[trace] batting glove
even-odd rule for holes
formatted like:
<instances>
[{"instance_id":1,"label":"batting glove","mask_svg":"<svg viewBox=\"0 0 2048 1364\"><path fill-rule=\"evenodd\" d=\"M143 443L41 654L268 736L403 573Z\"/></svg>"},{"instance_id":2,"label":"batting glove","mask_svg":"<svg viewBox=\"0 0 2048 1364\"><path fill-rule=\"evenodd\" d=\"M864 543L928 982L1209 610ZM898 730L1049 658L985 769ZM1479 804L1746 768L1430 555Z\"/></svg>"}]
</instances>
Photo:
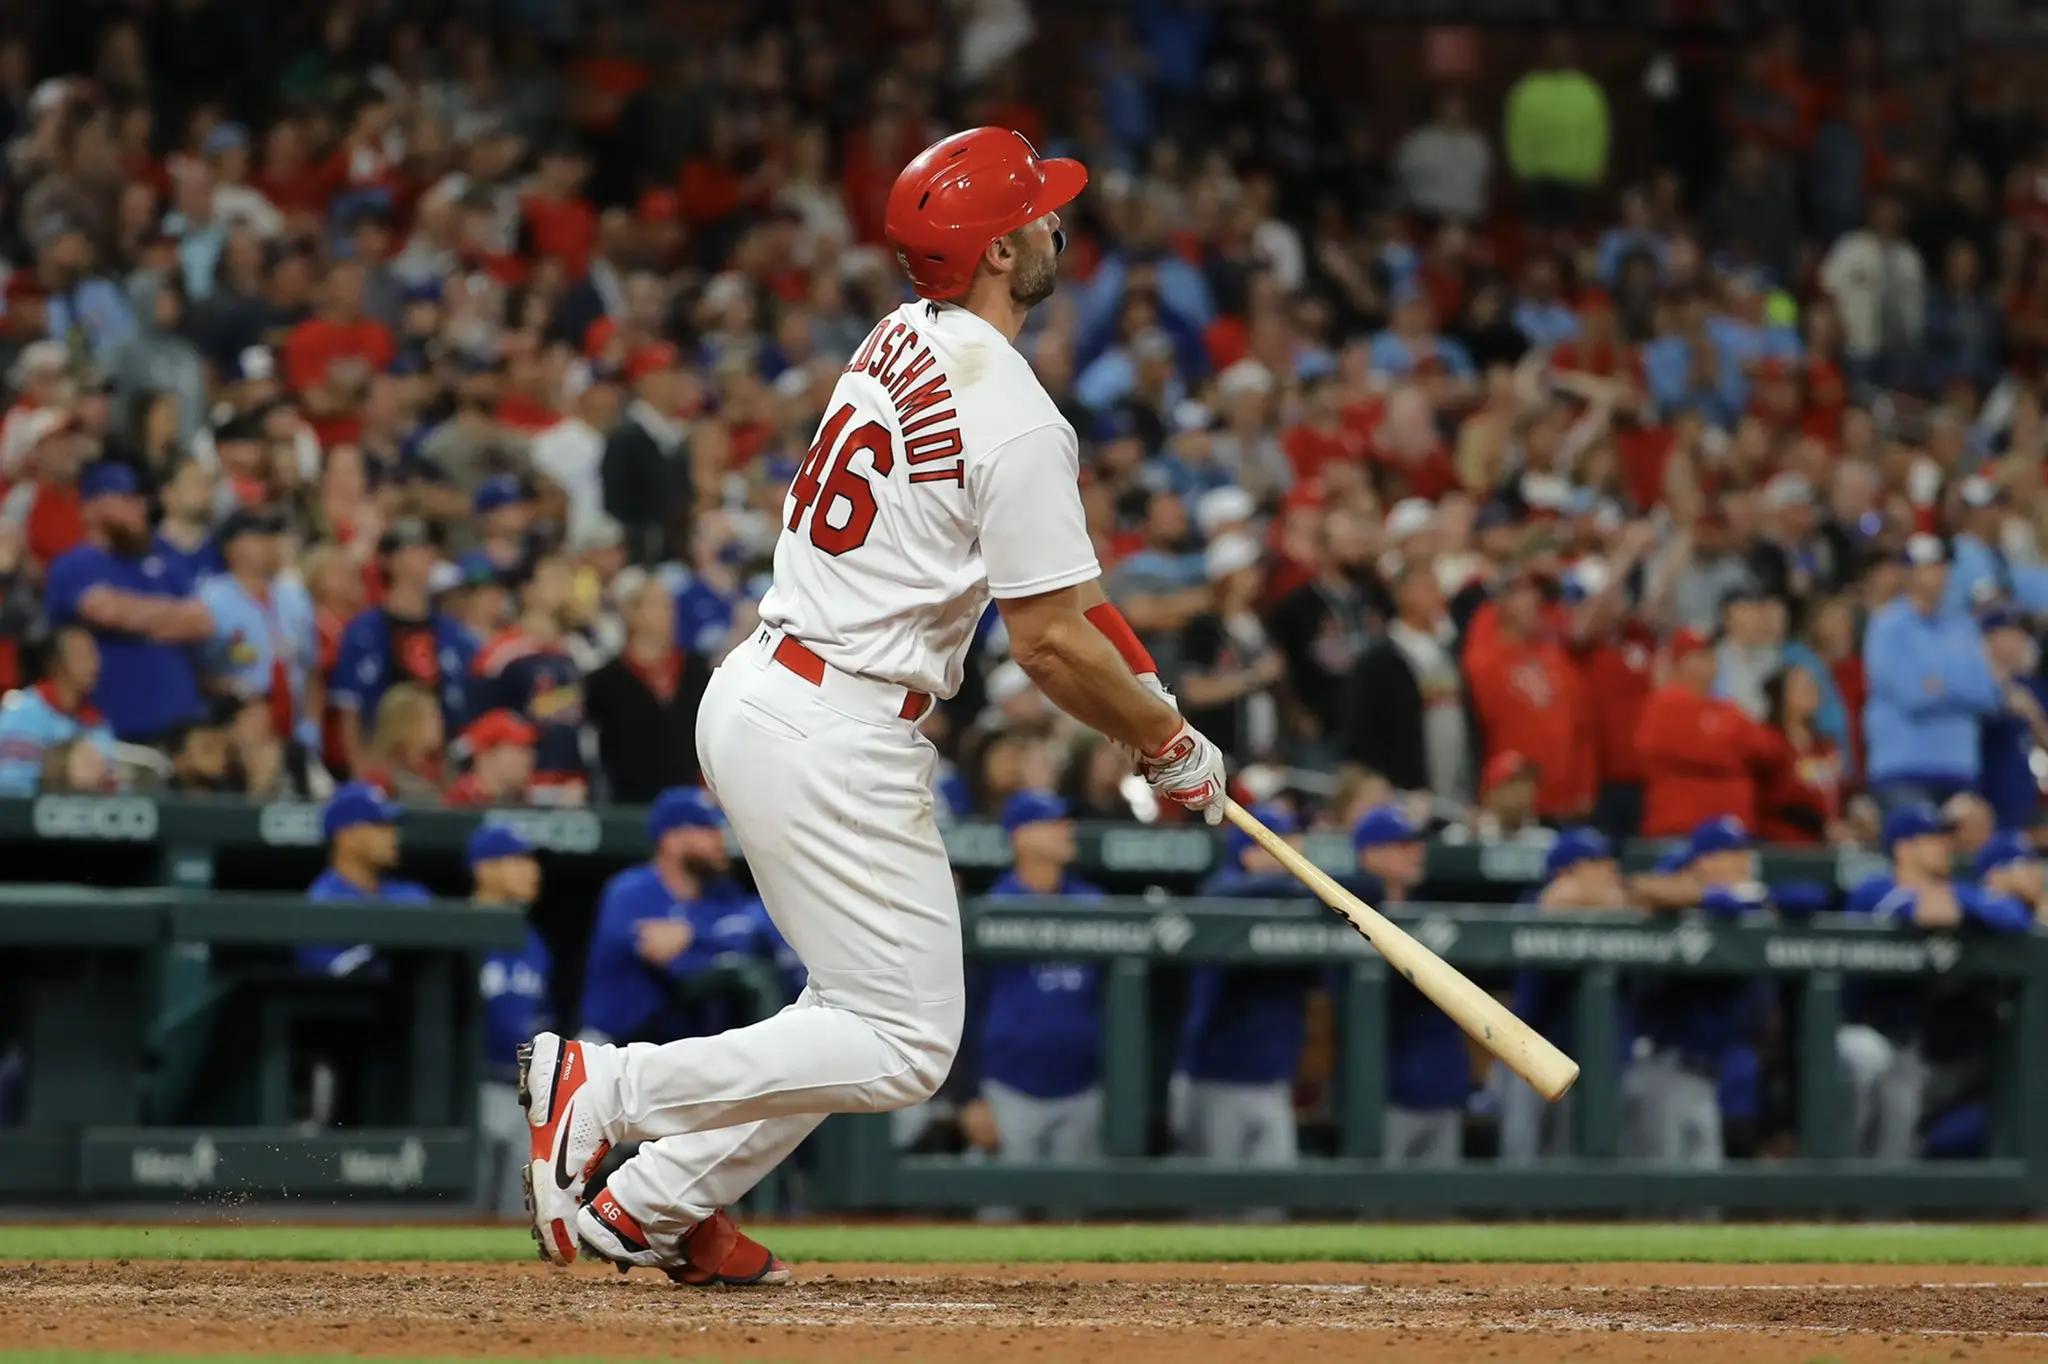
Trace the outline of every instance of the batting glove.
<instances>
[{"instance_id":1,"label":"batting glove","mask_svg":"<svg viewBox=\"0 0 2048 1364\"><path fill-rule=\"evenodd\" d=\"M1223 753L1213 742L1184 722L1163 747L1139 759L1139 771L1161 799L1201 812L1210 825L1220 824L1227 777Z\"/></svg>"}]
</instances>

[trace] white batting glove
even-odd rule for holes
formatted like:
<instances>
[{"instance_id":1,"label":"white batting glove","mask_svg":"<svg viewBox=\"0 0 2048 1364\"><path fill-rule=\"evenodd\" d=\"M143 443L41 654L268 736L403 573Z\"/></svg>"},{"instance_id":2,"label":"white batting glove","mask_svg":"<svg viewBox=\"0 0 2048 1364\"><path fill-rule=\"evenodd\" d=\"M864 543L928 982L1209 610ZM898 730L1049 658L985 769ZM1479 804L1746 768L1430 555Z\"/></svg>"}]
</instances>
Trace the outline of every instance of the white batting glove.
<instances>
[{"instance_id":1,"label":"white batting glove","mask_svg":"<svg viewBox=\"0 0 2048 1364\"><path fill-rule=\"evenodd\" d=\"M1227 776L1223 754L1213 742L1184 722L1164 746L1139 760L1139 772L1161 799L1201 812L1210 825L1220 824L1223 814L1221 803L1226 793Z\"/></svg>"}]
</instances>

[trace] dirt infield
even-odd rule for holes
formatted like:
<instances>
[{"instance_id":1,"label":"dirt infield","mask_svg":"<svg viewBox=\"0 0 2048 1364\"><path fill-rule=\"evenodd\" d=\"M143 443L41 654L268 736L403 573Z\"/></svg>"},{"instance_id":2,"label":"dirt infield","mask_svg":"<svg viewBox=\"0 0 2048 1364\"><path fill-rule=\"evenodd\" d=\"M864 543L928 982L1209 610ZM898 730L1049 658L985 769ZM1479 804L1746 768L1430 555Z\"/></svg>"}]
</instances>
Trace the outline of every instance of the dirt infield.
<instances>
[{"instance_id":1,"label":"dirt infield","mask_svg":"<svg viewBox=\"0 0 2048 1364\"><path fill-rule=\"evenodd\" d=\"M500 1264L112 1263L0 1264L0 1341L10 1347L192 1353L313 1353L522 1359L555 1356L657 1357L722 1364L1169 1364L1371 1360L1378 1364L1622 1364L1846 1364L2048 1360L2048 1271L1824 1266L1593 1265L1586 1266L1330 1265L817 1266L802 1272L796 1286L745 1291L681 1290L652 1274Z\"/></svg>"}]
</instances>

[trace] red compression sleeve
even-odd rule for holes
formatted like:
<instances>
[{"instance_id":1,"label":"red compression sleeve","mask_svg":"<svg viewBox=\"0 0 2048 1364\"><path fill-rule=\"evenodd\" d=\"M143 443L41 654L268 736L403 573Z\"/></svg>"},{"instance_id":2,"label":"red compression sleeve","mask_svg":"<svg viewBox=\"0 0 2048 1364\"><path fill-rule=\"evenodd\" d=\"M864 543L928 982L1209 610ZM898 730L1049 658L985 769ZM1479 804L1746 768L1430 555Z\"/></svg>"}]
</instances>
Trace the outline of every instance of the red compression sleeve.
<instances>
[{"instance_id":1,"label":"red compression sleeve","mask_svg":"<svg viewBox=\"0 0 2048 1364\"><path fill-rule=\"evenodd\" d=\"M1105 601L1085 611L1085 616L1111 643L1135 674L1157 674L1158 667L1121 612L1113 603Z\"/></svg>"}]
</instances>

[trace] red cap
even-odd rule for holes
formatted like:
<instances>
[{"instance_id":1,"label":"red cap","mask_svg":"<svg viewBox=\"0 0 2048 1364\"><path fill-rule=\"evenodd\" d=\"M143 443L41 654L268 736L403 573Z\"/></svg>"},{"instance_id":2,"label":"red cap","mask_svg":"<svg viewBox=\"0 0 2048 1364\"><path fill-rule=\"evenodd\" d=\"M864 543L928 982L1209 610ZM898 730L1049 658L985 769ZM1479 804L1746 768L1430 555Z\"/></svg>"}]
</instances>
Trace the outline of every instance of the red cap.
<instances>
[{"instance_id":1,"label":"red cap","mask_svg":"<svg viewBox=\"0 0 2048 1364\"><path fill-rule=\"evenodd\" d=\"M637 216L644 221L672 221L680 216L679 197L675 191L664 189L651 189L642 195L637 204Z\"/></svg>"},{"instance_id":2,"label":"red cap","mask_svg":"<svg viewBox=\"0 0 2048 1364\"><path fill-rule=\"evenodd\" d=\"M1710 650L1715 646L1712 638L1704 632L1691 628L1682 628L1673 634L1668 641L1668 648L1672 657L1677 658L1696 651Z\"/></svg>"},{"instance_id":3,"label":"red cap","mask_svg":"<svg viewBox=\"0 0 2048 1364\"><path fill-rule=\"evenodd\" d=\"M502 745L533 746L537 740L537 731L533 725L511 710L501 708L489 711L472 723L464 732L463 738L473 753L480 754Z\"/></svg>"},{"instance_id":4,"label":"red cap","mask_svg":"<svg viewBox=\"0 0 2048 1364\"><path fill-rule=\"evenodd\" d=\"M651 373L676 368L679 362L678 352L673 345L665 343L654 343L639 347L627 357L625 368L628 383L635 383Z\"/></svg>"},{"instance_id":5,"label":"red cap","mask_svg":"<svg viewBox=\"0 0 2048 1364\"><path fill-rule=\"evenodd\" d=\"M1486 763L1482 771L1481 786L1482 795L1489 794L1502 784L1520 778L1535 779L1537 772L1536 764L1524 754L1516 750L1504 750L1492 756Z\"/></svg>"}]
</instances>

